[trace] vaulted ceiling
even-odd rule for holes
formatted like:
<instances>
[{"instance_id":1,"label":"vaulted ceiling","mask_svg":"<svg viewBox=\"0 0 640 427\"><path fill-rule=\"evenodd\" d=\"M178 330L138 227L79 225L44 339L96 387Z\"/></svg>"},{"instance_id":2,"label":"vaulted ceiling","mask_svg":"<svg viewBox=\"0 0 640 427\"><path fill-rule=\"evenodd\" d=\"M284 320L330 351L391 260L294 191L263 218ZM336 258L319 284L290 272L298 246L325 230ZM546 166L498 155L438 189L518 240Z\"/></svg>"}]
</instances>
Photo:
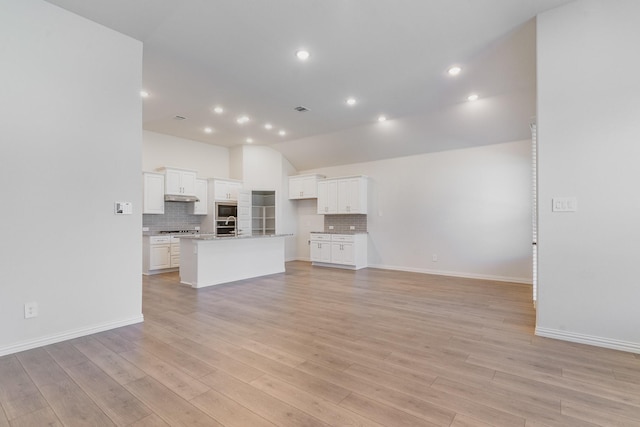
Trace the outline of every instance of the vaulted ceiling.
<instances>
[{"instance_id":1,"label":"vaulted ceiling","mask_svg":"<svg viewBox=\"0 0 640 427\"><path fill-rule=\"evenodd\" d=\"M248 143L269 145L283 153L300 170L524 139L529 138L529 121L535 114L535 15L545 10L562 5L572 0L135 0L51 0L47 1L144 42L143 89L150 95L143 100L143 129L227 147ZM309 50L310 58L301 62L294 53L301 49ZM463 70L456 76L449 75L447 69L455 64ZM237 124L238 117L247 115L249 122ZM474 92L479 98L473 103L466 98ZM357 104L349 106L344 101L353 96ZM213 111L217 105L225 110L219 114ZM307 107L306 113L294 110L300 106ZM388 118L383 123L377 120L381 114Z\"/></svg>"}]
</instances>

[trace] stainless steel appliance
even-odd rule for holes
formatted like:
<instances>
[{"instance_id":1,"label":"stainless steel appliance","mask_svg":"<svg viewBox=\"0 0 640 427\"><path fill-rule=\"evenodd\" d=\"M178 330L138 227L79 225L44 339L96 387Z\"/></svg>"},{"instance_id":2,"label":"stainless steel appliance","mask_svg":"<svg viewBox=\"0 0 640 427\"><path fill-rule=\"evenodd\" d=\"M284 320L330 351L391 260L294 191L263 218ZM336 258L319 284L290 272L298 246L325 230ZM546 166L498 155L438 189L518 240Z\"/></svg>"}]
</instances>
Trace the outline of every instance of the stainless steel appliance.
<instances>
[{"instance_id":1,"label":"stainless steel appliance","mask_svg":"<svg viewBox=\"0 0 640 427\"><path fill-rule=\"evenodd\" d=\"M220 236L236 234L237 228L236 226L237 222L237 203L229 202L218 202L216 204L215 234Z\"/></svg>"}]
</instances>

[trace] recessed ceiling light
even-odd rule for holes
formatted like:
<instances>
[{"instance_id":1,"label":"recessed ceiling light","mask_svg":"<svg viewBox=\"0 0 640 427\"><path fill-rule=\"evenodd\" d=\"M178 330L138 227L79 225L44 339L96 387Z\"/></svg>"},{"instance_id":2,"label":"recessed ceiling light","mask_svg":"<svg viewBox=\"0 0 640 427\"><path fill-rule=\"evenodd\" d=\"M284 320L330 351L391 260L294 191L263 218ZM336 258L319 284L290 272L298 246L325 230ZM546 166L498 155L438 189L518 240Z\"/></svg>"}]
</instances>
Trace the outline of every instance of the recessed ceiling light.
<instances>
[{"instance_id":1,"label":"recessed ceiling light","mask_svg":"<svg viewBox=\"0 0 640 427\"><path fill-rule=\"evenodd\" d=\"M301 49L296 52L296 56L299 60L304 61L305 61L310 57L310 53L306 50Z\"/></svg>"},{"instance_id":2,"label":"recessed ceiling light","mask_svg":"<svg viewBox=\"0 0 640 427\"><path fill-rule=\"evenodd\" d=\"M476 94L472 94L467 97L468 102L469 101L473 101L471 102L478 100L479 96Z\"/></svg>"},{"instance_id":3,"label":"recessed ceiling light","mask_svg":"<svg viewBox=\"0 0 640 427\"><path fill-rule=\"evenodd\" d=\"M205 127L204 130L205 133L209 134L213 132L213 129L209 127Z\"/></svg>"},{"instance_id":4,"label":"recessed ceiling light","mask_svg":"<svg viewBox=\"0 0 640 427\"><path fill-rule=\"evenodd\" d=\"M212 110L217 114L221 114L225 111L224 110L221 106L217 106Z\"/></svg>"},{"instance_id":5,"label":"recessed ceiling light","mask_svg":"<svg viewBox=\"0 0 640 427\"><path fill-rule=\"evenodd\" d=\"M383 115L380 115L377 120L380 122L383 122L387 120L387 117Z\"/></svg>"},{"instance_id":6,"label":"recessed ceiling light","mask_svg":"<svg viewBox=\"0 0 640 427\"><path fill-rule=\"evenodd\" d=\"M243 116L239 116L236 121L237 121L238 124L244 124L248 122L250 120L248 116L244 115Z\"/></svg>"},{"instance_id":7,"label":"recessed ceiling light","mask_svg":"<svg viewBox=\"0 0 640 427\"><path fill-rule=\"evenodd\" d=\"M146 98L149 97L149 93L146 91L142 90L141 92L140 90L140 95L142 98Z\"/></svg>"},{"instance_id":8,"label":"recessed ceiling light","mask_svg":"<svg viewBox=\"0 0 640 427\"><path fill-rule=\"evenodd\" d=\"M246 143L251 144L254 142L252 138L246 138Z\"/></svg>"},{"instance_id":9,"label":"recessed ceiling light","mask_svg":"<svg viewBox=\"0 0 640 427\"><path fill-rule=\"evenodd\" d=\"M452 66L447 71L449 75L454 76L458 75L462 71L461 67L457 66Z\"/></svg>"},{"instance_id":10,"label":"recessed ceiling light","mask_svg":"<svg viewBox=\"0 0 640 427\"><path fill-rule=\"evenodd\" d=\"M271 123L266 123L264 126L265 129L270 130L274 127L273 126Z\"/></svg>"},{"instance_id":11,"label":"recessed ceiling light","mask_svg":"<svg viewBox=\"0 0 640 427\"><path fill-rule=\"evenodd\" d=\"M356 104L357 102L355 98L351 97L348 97L346 101L347 105L352 106Z\"/></svg>"},{"instance_id":12,"label":"recessed ceiling light","mask_svg":"<svg viewBox=\"0 0 640 427\"><path fill-rule=\"evenodd\" d=\"M281 136L285 136L286 135L286 131L285 130L281 130L277 133Z\"/></svg>"}]
</instances>

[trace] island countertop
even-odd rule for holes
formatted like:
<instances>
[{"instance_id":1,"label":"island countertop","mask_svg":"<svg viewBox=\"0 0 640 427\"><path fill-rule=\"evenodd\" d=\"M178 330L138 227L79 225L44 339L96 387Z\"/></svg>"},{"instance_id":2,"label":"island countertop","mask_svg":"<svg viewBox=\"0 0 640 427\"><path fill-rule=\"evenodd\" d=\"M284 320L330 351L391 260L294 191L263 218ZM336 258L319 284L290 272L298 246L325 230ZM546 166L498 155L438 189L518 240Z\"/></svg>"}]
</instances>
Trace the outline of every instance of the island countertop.
<instances>
[{"instance_id":1,"label":"island countertop","mask_svg":"<svg viewBox=\"0 0 640 427\"><path fill-rule=\"evenodd\" d=\"M258 239L280 237L286 237L293 236L293 234L276 234L256 235L224 236L220 236L213 234L202 233L200 234L191 234L180 236L181 239L191 239L197 241L209 241L214 240L218 241L233 240Z\"/></svg>"}]
</instances>

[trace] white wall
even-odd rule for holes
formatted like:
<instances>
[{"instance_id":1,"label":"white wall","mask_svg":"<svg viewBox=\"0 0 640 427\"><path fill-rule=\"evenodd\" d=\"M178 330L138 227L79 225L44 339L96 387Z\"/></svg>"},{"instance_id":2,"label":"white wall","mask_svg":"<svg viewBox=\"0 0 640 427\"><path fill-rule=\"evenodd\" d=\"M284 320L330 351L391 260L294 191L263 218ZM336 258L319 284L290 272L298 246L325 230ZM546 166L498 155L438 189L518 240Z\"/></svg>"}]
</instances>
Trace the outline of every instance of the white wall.
<instances>
[{"instance_id":1,"label":"white wall","mask_svg":"<svg viewBox=\"0 0 640 427\"><path fill-rule=\"evenodd\" d=\"M538 109L539 165L539 287L537 333L546 336L640 352L640 228L639 224L640 200L640 143L640 55L638 55L640 4L637 0L591 0L576 2L540 15L538 19ZM551 213L551 199L558 196L576 196L579 209L574 213Z\"/></svg>"},{"instance_id":2,"label":"white wall","mask_svg":"<svg viewBox=\"0 0 640 427\"><path fill-rule=\"evenodd\" d=\"M148 131L143 131L142 160L143 171L149 172L162 167L172 167L195 170L200 178L229 178L229 150L225 147L207 144L195 141Z\"/></svg>"},{"instance_id":3,"label":"white wall","mask_svg":"<svg viewBox=\"0 0 640 427\"><path fill-rule=\"evenodd\" d=\"M242 158L242 172L243 188L251 190L275 190L277 199L276 206L276 232L282 234L295 234L297 222L297 211L294 202L288 200L288 175L295 175L295 170L288 160L283 157L278 151L266 146L254 146L244 145L242 149L242 155L237 157ZM285 239L285 260L291 260L297 258L296 239L293 235Z\"/></svg>"},{"instance_id":4,"label":"white wall","mask_svg":"<svg viewBox=\"0 0 640 427\"><path fill-rule=\"evenodd\" d=\"M141 104L139 95L142 67L142 47L141 43L39 0L3 0L0 4L0 80L2 84L0 99L0 178L3 183L3 207L0 211L4 243L0 256L2 283L0 287L0 355L123 325L141 321L141 178ZM114 201L133 202L134 215L114 216ZM39 303L39 316L24 320L23 305L32 301Z\"/></svg>"},{"instance_id":5,"label":"white wall","mask_svg":"<svg viewBox=\"0 0 640 427\"><path fill-rule=\"evenodd\" d=\"M531 283L531 204L530 197L531 168L530 141L520 141L459 150L455 150L328 168L310 170L303 173L320 173L330 177L353 175L367 175L371 186L368 219L369 241L369 265L377 267ZM314 204L303 202L299 207L298 238L299 258L309 258L308 232L322 230L322 216L314 215ZM437 254L438 262L432 262L432 254Z\"/></svg>"}]
</instances>

